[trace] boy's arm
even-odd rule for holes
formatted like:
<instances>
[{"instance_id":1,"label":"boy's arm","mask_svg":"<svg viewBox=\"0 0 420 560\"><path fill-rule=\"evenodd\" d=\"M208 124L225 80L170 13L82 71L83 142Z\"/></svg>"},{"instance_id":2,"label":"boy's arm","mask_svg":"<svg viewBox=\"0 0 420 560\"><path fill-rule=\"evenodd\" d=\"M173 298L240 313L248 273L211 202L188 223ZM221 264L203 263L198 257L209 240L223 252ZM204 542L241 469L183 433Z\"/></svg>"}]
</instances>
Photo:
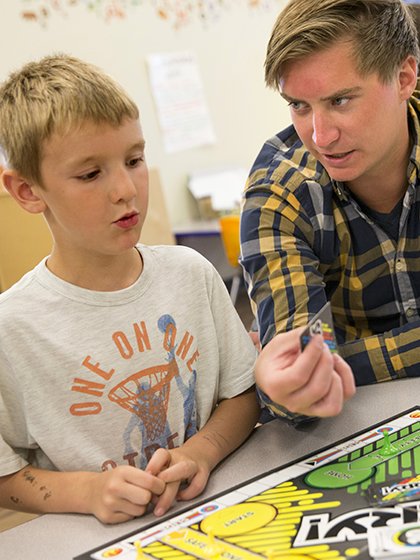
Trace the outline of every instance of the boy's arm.
<instances>
[{"instance_id":1,"label":"boy's arm","mask_svg":"<svg viewBox=\"0 0 420 560\"><path fill-rule=\"evenodd\" d=\"M167 484L165 492L157 500L154 511L157 516L162 515L168 510L175 498L182 500L192 499L203 491L207 483L210 473L216 465L237 448L251 433L258 419L260 410L254 387L237 396L221 401L203 428L184 443L181 447L171 450L160 449L154 454L147 467L146 471L156 475ZM187 481L187 487L178 493L179 486L182 481Z\"/></svg>"},{"instance_id":2,"label":"boy's arm","mask_svg":"<svg viewBox=\"0 0 420 560\"><path fill-rule=\"evenodd\" d=\"M165 488L165 483L154 476L132 466L121 466L111 470L99 473L93 472L60 472L38 469L29 465L15 473L0 478L0 506L33 513L76 513L93 514L103 523L119 523L144 514L153 495L161 495Z\"/></svg>"}]
</instances>

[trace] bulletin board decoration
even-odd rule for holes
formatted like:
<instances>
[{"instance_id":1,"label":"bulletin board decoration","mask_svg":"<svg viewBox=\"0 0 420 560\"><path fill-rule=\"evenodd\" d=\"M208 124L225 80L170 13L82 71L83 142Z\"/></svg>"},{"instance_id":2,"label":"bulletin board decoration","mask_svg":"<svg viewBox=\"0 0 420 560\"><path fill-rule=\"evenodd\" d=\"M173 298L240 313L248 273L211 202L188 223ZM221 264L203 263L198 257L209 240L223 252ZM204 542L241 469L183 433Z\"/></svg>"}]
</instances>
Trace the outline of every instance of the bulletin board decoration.
<instances>
[{"instance_id":1,"label":"bulletin board decoration","mask_svg":"<svg viewBox=\"0 0 420 560\"><path fill-rule=\"evenodd\" d=\"M71 16L75 7L81 7L92 13L96 14L99 18L107 22L126 19L133 14L133 10L148 3L152 5L157 17L169 23L175 28L180 28L194 21L200 21L204 24L210 23L220 18L224 11L231 8L235 3L238 5L242 4L253 10L269 8L280 0L21 0L22 7L20 14L23 20L47 27L50 18L54 13L66 18Z\"/></svg>"}]
</instances>

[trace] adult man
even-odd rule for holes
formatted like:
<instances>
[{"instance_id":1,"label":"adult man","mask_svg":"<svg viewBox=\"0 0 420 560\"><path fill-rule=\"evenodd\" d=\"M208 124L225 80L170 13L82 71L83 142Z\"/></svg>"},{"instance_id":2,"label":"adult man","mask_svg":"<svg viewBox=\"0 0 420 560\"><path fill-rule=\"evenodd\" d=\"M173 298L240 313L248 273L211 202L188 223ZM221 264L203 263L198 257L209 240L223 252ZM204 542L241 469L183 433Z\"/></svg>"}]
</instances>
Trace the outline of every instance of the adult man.
<instances>
[{"instance_id":1,"label":"adult man","mask_svg":"<svg viewBox=\"0 0 420 560\"><path fill-rule=\"evenodd\" d=\"M302 326L330 300L341 355L351 367L357 384L367 384L420 374L420 264L420 194L419 190L420 130L420 103L415 92L419 52L416 29L407 7L399 0L291 0L279 16L268 45L266 61L266 83L278 90L289 105L293 124L264 145L251 170L247 186L241 224L242 260L250 295L257 310L260 338L264 346L276 333ZM258 367L257 382L286 415L291 393L286 375L273 376L271 370ZM306 412L308 407L298 402L310 402L315 385L309 376L297 381L295 376L293 380L293 411Z\"/></svg>"}]
</instances>

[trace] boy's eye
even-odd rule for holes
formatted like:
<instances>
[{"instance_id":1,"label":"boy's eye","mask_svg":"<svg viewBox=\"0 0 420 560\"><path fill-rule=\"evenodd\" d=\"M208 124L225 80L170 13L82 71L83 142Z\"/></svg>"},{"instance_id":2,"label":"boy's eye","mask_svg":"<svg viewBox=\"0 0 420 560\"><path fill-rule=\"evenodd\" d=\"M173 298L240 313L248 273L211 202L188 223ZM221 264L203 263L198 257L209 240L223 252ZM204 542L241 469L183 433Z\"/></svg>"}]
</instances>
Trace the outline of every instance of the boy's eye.
<instances>
[{"instance_id":1,"label":"boy's eye","mask_svg":"<svg viewBox=\"0 0 420 560\"><path fill-rule=\"evenodd\" d=\"M83 181L90 181L95 179L99 174L99 170L94 170L87 173L78 176L78 180L79 179Z\"/></svg>"},{"instance_id":2,"label":"boy's eye","mask_svg":"<svg viewBox=\"0 0 420 560\"><path fill-rule=\"evenodd\" d=\"M127 163L128 167L135 167L140 164L143 160L143 157L139 156L131 158L130 158Z\"/></svg>"}]
</instances>

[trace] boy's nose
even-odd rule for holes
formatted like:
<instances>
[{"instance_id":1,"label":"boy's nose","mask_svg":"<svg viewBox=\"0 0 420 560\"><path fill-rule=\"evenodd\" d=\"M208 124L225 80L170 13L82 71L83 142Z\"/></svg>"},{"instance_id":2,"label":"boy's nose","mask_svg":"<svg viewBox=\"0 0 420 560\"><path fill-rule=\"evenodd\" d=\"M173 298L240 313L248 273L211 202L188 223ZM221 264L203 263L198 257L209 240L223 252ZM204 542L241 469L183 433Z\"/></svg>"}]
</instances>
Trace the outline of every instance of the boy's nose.
<instances>
[{"instance_id":1,"label":"boy's nose","mask_svg":"<svg viewBox=\"0 0 420 560\"><path fill-rule=\"evenodd\" d=\"M110 195L113 203L116 203L122 200L126 201L130 200L136 196L137 192L136 186L130 173L128 169L124 169L114 175L112 183Z\"/></svg>"}]
</instances>

